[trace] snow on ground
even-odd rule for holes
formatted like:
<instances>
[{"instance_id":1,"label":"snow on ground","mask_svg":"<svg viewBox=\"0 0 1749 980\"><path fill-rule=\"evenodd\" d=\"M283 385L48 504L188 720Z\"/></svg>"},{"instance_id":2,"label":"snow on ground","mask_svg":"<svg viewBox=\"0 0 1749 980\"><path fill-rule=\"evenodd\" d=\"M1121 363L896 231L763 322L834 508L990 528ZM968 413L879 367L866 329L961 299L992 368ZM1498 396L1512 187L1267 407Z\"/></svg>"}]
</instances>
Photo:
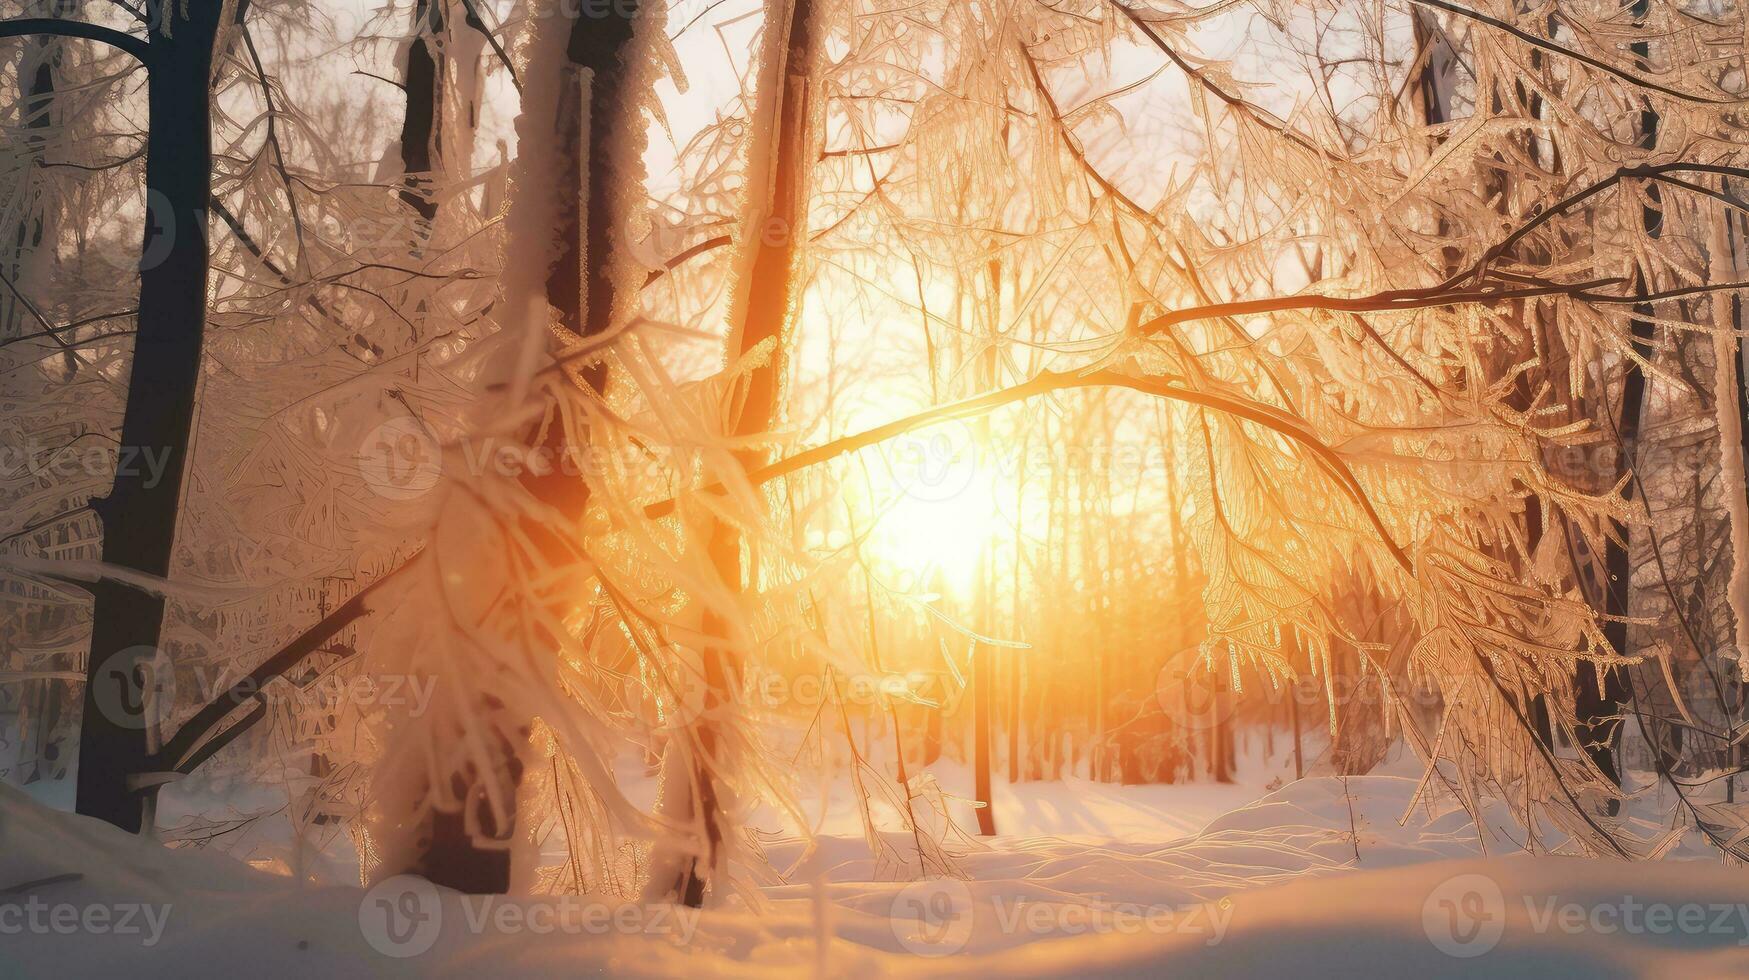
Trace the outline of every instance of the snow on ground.
<instances>
[{"instance_id":1,"label":"snow on ground","mask_svg":"<svg viewBox=\"0 0 1749 980\"><path fill-rule=\"evenodd\" d=\"M1128 789L1074 782L1017 787L1005 801L1011 832L961 858L966 880L894 881L853 835L780 840L765 849L774 867L794 869L787 880L707 912L632 905L604 897L472 899L402 879L373 888L300 886L213 852L166 850L93 822L47 809L16 790L0 786L0 977L64 977L121 973L143 977L242 974L252 977L470 975L753 976L770 971L852 977L899 975L1250 976L1463 976L1749 976L1749 877L1707 860L1640 864L1511 854L1513 827L1505 813L1491 811L1482 834L1460 811L1409 810L1414 777L1375 775L1302 779L1174 840L1173 820L1194 808L1201 787ZM906 838L890 835L891 848L905 854Z\"/></svg>"},{"instance_id":2,"label":"snow on ground","mask_svg":"<svg viewBox=\"0 0 1749 980\"><path fill-rule=\"evenodd\" d=\"M1193 834L1218 814L1249 804L1263 794L1270 779L1284 776L1279 763L1246 757L1237 768L1235 782L1224 784L1205 781L1174 785L1164 784L1124 786L1069 776L1060 781L1010 784L999 779L992 784L998 839L1048 837L1089 842L1136 839L1162 842ZM767 833L797 834L806 829L817 835L856 837L863 833L850 780L840 778L802 803L809 820L805 829L796 826L776 811L763 808L749 822ZM974 785L970 767L943 759L930 766L929 773L948 795L965 793ZM956 826L976 827L976 811L967 799L954 795L951 810ZM900 827L896 812L877 796L870 807L878 827Z\"/></svg>"},{"instance_id":3,"label":"snow on ground","mask_svg":"<svg viewBox=\"0 0 1749 980\"><path fill-rule=\"evenodd\" d=\"M1292 759L1283 752L1265 759L1261 739L1241 739L1233 783L1196 782L1182 785L1115 786L1072 776L1060 782L994 783L998 835L995 844L1046 837L1093 844L1112 840L1166 842L1194 833L1219 814L1247 805L1292 775ZM165 839L214 837L211 847L263 868L295 869L321 883L349 884L358 881L357 857L350 839L335 828L323 841L294 843L286 814L293 807L284 784L261 784L238 775L202 775L167 784L158 795L157 823ZM786 811L764 805L743 818L764 840L810 837L829 853L867 856L856 794L849 779L842 775L827 784L799 787L804 821L793 821ZM947 796L956 827L975 828L977 816L970 802L952 794L968 792L974 782L968 765L942 758L928 768ZM659 782L640 754L630 752L618 760L617 782L630 801L647 810L654 805ZM60 810L73 810L72 780L32 783L23 790L39 802ZM869 801L876 828L897 831L904 825L894 807L878 795ZM563 863L564 841L554 838L544 847L543 864ZM915 863L915 847L896 840L896 857ZM927 812L921 801L913 809Z\"/></svg>"}]
</instances>

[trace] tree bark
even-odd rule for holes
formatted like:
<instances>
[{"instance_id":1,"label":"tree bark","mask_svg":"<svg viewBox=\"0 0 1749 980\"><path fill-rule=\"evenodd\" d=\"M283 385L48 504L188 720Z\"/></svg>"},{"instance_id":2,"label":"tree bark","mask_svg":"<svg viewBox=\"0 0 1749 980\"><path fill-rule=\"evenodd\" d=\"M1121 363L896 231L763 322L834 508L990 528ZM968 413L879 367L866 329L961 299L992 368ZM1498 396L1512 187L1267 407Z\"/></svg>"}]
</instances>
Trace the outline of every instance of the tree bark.
<instances>
[{"instance_id":1,"label":"tree bark","mask_svg":"<svg viewBox=\"0 0 1749 980\"><path fill-rule=\"evenodd\" d=\"M1576 733L1581 747L1605 778L1618 788L1623 785L1616 758L1624 727L1623 708L1630 694L1623 669L1611 666L1602 670L1583 663L1577 669L1575 688ZM1603 605L1607 619L1602 630L1614 654L1625 657L1630 653L1628 622L1631 592L1631 526L1616 520L1604 553ZM1636 361L1626 361L1616 431L1619 441L1617 478L1625 476L1639 442L1647 379ZM1654 356L1653 306L1649 303L1635 304L1630 326L1635 351L1645 359ZM1642 225L1649 238L1660 238L1662 218L1657 184L1648 184L1646 190L1650 203L1642 208ZM1649 149L1657 144L1660 116L1648 103L1640 115L1640 146ZM1637 0L1629 9L1637 24L1643 27L1649 10L1649 0ZM1639 41L1629 46L1643 69L1649 54L1649 42ZM1634 287L1641 296L1651 290L1643 267ZM1612 815L1619 810L1619 801L1611 798L1605 808ZM1632 501L1633 483L1624 484L1623 498Z\"/></svg>"},{"instance_id":2,"label":"tree bark","mask_svg":"<svg viewBox=\"0 0 1749 980\"><path fill-rule=\"evenodd\" d=\"M417 236L416 248L430 235L430 224L435 218L439 206L429 192L433 179L434 164L441 138L446 76L444 60L440 57L446 28L444 0L417 0L413 18L414 35L407 45L404 84L407 100L400 137L404 187L400 193L401 200L418 215L423 223Z\"/></svg>"},{"instance_id":3,"label":"tree bark","mask_svg":"<svg viewBox=\"0 0 1749 980\"><path fill-rule=\"evenodd\" d=\"M762 67L762 85L780 87L758 97L778 101L755 109L772 113L771 119L755 119L770 129L753 137L769 141L769 166L750 166L747 178L750 210L742 247L751 251L744 265L745 289L730 334L730 358L737 361L767 342L773 345L766 363L749 371L724 427L727 432L742 440L767 432L778 416L778 396L784 371L788 327L800 298L798 258L806 232L813 104L812 75L817 29L813 0L779 0L767 7L765 32L763 57L776 61ZM686 905L699 908L722 847L727 817L712 763L722 763L724 741L715 715L731 707L738 666L726 645L709 645L702 652L707 705L698 726L698 756L692 768L697 810L705 834L704 853L689 861L675 890ZM755 589L756 564L743 561L742 537L735 527L718 520L710 529L707 549L717 576L736 592ZM764 449L736 452L736 463L748 473L759 469L769 458ZM727 640L728 623L708 608L702 618L706 636ZM766 150L756 146L749 159L758 162Z\"/></svg>"},{"instance_id":4,"label":"tree bark","mask_svg":"<svg viewBox=\"0 0 1749 980\"><path fill-rule=\"evenodd\" d=\"M563 61L555 77L530 80L557 93L553 120L529 120L531 126L554 126L552 171L564 178L543 190L542 207L549 208L557 255L539 283L546 304L556 312L563 332L575 341L604 334L612 322L617 299L612 264L622 229L616 221L615 189L641 185L641 175L620 174L618 142L626 138L624 126L633 124L624 57L632 38L639 4L631 0L616 6L613 17L589 17L572 8ZM466 796L463 810L436 812L411 871L467 894L504 893L510 889L512 853L505 844L515 833L514 813L506 827L484 818L477 836L466 827ZM522 481L529 492L573 521L582 519L589 500L588 485L556 464L544 472L529 472ZM412 124L410 136L424 151L403 144L410 176L430 167L443 111L441 63L423 76L430 89L428 125ZM514 794L524 774L519 747L505 744L500 772L473 774L477 784L466 791L476 797L485 795L482 780L497 780ZM532 541L556 562L569 563L569 549L552 528L524 525ZM555 462L575 452L562 425L547 425L542 447ZM598 392L606 388L606 366L596 361L582 370L583 380ZM417 198L408 200L420 212L435 215L435 204ZM409 87L420 68L417 44L409 63Z\"/></svg>"},{"instance_id":5,"label":"tree bark","mask_svg":"<svg viewBox=\"0 0 1749 980\"><path fill-rule=\"evenodd\" d=\"M43 277L51 281L56 272L57 221L55 211L42 201L43 190L32 190L31 185L43 179L46 147L45 133L55 126L56 84L65 44L56 37L37 37L27 41L18 63L17 88L23 96L21 124L27 135L28 159L37 166L22 181L25 201L18 220L7 275L14 286ZM70 686L63 679L47 678L32 686L30 694L19 697L34 732L24 736L29 747L20 756L23 782L63 778L67 764L60 727ZM23 320L30 314L21 298L8 290L0 299L0 336L13 337L23 333ZM80 363L73 349L68 346L62 353L63 381L73 382ZM57 18L73 13L73 4L62 0L49 0L47 13ZM78 503L63 500L56 511L73 509ZM56 663L53 670L71 669L71 665Z\"/></svg>"},{"instance_id":6,"label":"tree bark","mask_svg":"<svg viewBox=\"0 0 1749 980\"><path fill-rule=\"evenodd\" d=\"M148 44L147 220L143 238L136 336L120 440L122 449L164 453L163 479L154 481L142 467L119 467L109 495L91 502L103 528L103 562L160 577L169 575L202 359L209 265L205 220L211 184L211 84L213 53L222 5L216 0L192 0L184 7L165 9L173 30L152 32ZM151 703L165 683L153 674L167 665L159 650L165 602L161 597L107 579L93 585L93 629L83 701L77 811L138 833L145 821L139 782L158 734L153 715L163 716L165 705Z\"/></svg>"}]
</instances>

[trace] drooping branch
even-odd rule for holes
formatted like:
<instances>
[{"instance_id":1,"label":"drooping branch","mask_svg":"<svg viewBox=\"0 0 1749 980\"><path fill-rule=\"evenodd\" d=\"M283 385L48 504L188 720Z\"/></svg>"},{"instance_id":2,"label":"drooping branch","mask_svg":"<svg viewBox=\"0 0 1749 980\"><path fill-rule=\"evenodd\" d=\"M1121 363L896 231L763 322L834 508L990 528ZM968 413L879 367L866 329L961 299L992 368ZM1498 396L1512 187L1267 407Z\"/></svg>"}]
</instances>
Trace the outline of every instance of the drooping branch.
<instances>
[{"instance_id":1,"label":"drooping branch","mask_svg":"<svg viewBox=\"0 0 1749 980\"><path fill-rule=\"evenodd\" d=\"M1005 405L1052 391L1090 387L1124 387L1165 398L1197 404L1250 421L1285 435L1311 452L1361 510L1397 564L1406 571L1413 571L1408 556L1392 537L1363 488L1341 456L1292 417L1261 403L1246 402L1159 381L1106 370L1085 374L1046 372L1027 382L921 412L814 447L746 473L748 483L757 486L934 423L977 416ZM1185 308L1148 321L1137 329L1144 333L1158 332L1173 325L1200 319L1299 309L1320 309L1351 312L1378 312L1557 294L1574 295L1592 302L1634 302L1636 298L1589 294L1584 289L1621 281L1608 279L1583 284L1538 286L1517 290L1441 294L1429 289L1423 297L1386 294L1349 299L1318 296L1285 297ZM264 682L292 670L332 635L371 611L363 597L401 572L412 560L388 572L361 593L264 661L262 666L202 710L167 744L162 756L181 771L180 761ZM646 517L660 518L673 513L678 500L671 498L645 506ZM1729 288L1749 288L1749 282L1693 287L1672 291L1671 296ZM246 730L260 717L251 715L224 732L227 742ZM720 481L703 487L702 492L723 492Z\"/></svg>"},{"instance_id":2,"label":"drooping branch","mask_svg":"<svg viewBox=\"0 0 1749 980\"><path fill-rule=\"evenodd\" d=\"M1666 164L1623 167L1587 186L1571 193L1536 213L1506 237L1487 250L1469 267L1453 275L1434 289L1448 288L1466 279L1482 275L1492 261L1505 255L1521 240L1552 219L1571 210L1587 200L1629 178L1650 179L1692 189L1690 183L1668 176L1674 172L1701 173L1749 178L1749 169L1717 164L1676 162Z\"/></svg>"},{"instance_id":3,"label":"drooping branch","mask_svg":"<svg viewBox=\"0 0 1749 980\"><path fill-rule=\"evenodd\" d=\"M1466 280L1485 278L1489 264L1508 253L1518 243L1540 226L1630 177L1670 182L1669 174L1679 172L1706 173L1749 178L1749 169L1713 164L1675 163L1621 168L1539 212L1485 252L1468 267L1431 287L1387 291L1355 298L1310 294L1201 305L1171 310L1138 325L1137 332L1144 335L1162 332L1176 325L1199 320L1308 309L1355 313L1391 312L1557 295L1567 295L1586 302L1610 304L1637 303L1744 287L1738 283L1712 284L1684 287L1644 296L1616 296L1592 291L1627 281L1621 277L1602 278L1578 283L1543 283L1515 288L1455 288Z\"/></svg>"}]
</instances>

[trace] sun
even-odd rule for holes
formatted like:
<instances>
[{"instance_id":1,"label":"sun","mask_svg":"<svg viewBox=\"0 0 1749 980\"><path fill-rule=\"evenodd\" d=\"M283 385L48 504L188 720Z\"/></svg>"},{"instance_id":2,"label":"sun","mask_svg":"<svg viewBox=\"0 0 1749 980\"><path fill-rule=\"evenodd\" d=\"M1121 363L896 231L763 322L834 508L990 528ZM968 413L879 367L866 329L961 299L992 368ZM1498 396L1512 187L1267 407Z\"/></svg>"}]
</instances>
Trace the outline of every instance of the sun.
<instances>
[{"instance_id":1,"label":"sun","mask_svg":"<svg viewBox=\"0 0 1749 980\"><path fill-rule=\"evenodd\" d=\"M1002 527L997 516L996 483L989 448L967 424L949 421L907 433L882 445L868 461L868 498L874 521L863 543L870 560L914 582L920 591L947 589L965 597L973 593L982 560Z\"/></svg>"}]
</instances>

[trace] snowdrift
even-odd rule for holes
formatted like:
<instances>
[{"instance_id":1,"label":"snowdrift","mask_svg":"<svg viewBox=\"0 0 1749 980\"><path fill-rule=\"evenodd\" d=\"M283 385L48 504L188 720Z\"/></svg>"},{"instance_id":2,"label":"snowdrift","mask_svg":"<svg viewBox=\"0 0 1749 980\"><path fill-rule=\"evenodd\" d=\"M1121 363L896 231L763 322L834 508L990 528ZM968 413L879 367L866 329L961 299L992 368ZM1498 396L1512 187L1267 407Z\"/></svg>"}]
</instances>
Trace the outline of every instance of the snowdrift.
<instances>
[{"instance_id":1,"label":"snowdrift","mask_svg":"<svg viewBox=\"0 0 1749 980\"><path fill-rule=\"evenodd\" d=\"M1351 976L1357 968L1385 976L1740 976L1749 975L1749 877L1709 861L1623 862L1512 854L1508 820L1481 832L1460 813L1405 812L1414 780L1375 776L1304 780L1213 821L1197 835L1167 844L1005 838L963 858L967 880L879 881L862 841L833 837L778 843L766 855L789 876L745 902L707 911L635 906L604 896L470 898L402 879L373 888L303 886L214 853L165 849L93 821L47 809L12 788L0 787L0 977L247 975L251 977L477 975L755 976L772 970L852 977L899 975L1252 976Z\"/></svg>"}]
</instances>

